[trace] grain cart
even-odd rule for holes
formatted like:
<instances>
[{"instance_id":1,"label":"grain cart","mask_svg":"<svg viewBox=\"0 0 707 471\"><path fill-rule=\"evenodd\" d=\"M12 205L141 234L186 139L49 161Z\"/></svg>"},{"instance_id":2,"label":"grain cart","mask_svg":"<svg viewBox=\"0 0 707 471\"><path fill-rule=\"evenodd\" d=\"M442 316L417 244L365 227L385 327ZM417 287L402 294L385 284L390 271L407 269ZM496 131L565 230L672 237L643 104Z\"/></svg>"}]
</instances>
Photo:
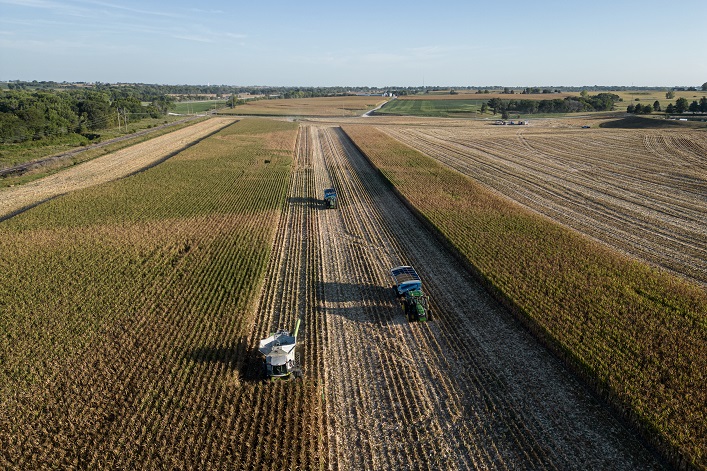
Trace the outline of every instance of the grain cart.
<instances>
[{"instance_id":1,"label":"grain cart","mask_svg":"<svg viewBox=\"0 0 707 471\"><path fill-rule=\"evenodd\" d=\"M337 194L335 188L329 188L324 190L324 202L326 208L337 208Z\"/></svg>"},{"instance_id":2,"label":"grain cart","mask_svg":"<svg viewBox=\"0 0 707 471\"><path fill-rule=\"evenodd\" d=\"M429 297L423 293L421 279L412 266L399 266L391 270L391 275L394 282L393 288L409 321L426 321L431 320L431 312L429 306Z\"/></svg>"},{"instance_id":3,"label":"grain cart","mask_svg":"<svg viewBox=\"0 0 707 471\"><path fill-rule=\"evenodd\" d=\"M294 332L291 336L290 331L280 330L265 339L260 340L259 345L259 352L265 357L265 364L266 374L270 379L287 378L293 375L298 377L301 376L301 370L295 356L295 349L297 341L297 335L300 324L300 319L298 319L295 328Z\"/></svg>"}]
</instances>

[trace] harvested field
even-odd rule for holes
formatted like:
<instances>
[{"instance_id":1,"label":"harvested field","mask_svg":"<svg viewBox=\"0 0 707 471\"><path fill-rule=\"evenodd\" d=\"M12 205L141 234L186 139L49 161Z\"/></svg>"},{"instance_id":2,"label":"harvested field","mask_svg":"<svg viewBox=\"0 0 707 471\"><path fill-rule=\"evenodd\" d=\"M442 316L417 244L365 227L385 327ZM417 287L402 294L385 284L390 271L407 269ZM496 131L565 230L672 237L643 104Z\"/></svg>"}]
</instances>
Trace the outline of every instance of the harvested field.
<instances>
[{"instance_id":1,"label":"harvested field","mask_svg":"<svg viewBox=\"0 0 707 471\"><path fill-rule=\"evenodd\" d=\"M707 199L707 133L700 131L591 129L559 130L536 127L434 128L386 126L379 128L399 140L535 211L604 243L615 249L707 286Z\"/></svg>"},{"instance_id":2,"label":"harvested field","mask_svg":"<svg viewBox=\"0 0 707 471\"><path fill-rule=\"evenodd\" d=\"M204 121L199 123L107 155L81 164L35 181L18 186L0 189L0 220L19 211L62 194L96 185L127 176L155 164L203 138L232 123L233 119L219 118Z\"/></svg>"},{"instance_id":3,"label":"harvested field","mask_svg":"<svg viewBox=\"0 0 707 471\"><path fill-rule=\"evenodd\" d=\"M340 96L336 97L323 97L296 99L276 99L251 101L231 109L219 110L219 114L232 115L283 116L310 116L333 117L358 116L385 102L386 98L379 96Z\"/></svg>"},{"instance_id":4,"label":"harvested field","mask_svg":"<svg viewBox=\"0 0 707 471\"><path fill-rule=\"evenodd\" d=\"M320 358L323 363L329 458L332 469L517 469L660 468L649 453L570 374L490 297L400 202L338 128L312 129L317 195L332 183L341 193L341 210L320 210L315 214L320 228L321 274L318 306L323 317L326 338ZM388 269L403 263L416 266L433 300L434 321L426 324L408 323L391 295Z\"/></svg>"},{"instance_id":5,"label":"harvested field","mask_svg":"<svg viewBox=\"0 0 707 471\"><path fill-rule=\"evenodd\" d=\"M13 256L0 259L6 277L0 287L3 356L0 404L0 467L15 469L64 468L307 469L662 469L662 464L572 374L505 311L411 213L337 126L301 125L295 147L293 123L242 120L146 172L125 180L78 191L0 223L0 247ZM297 318L302 319L300 356L305 372L302 380L264 384L256 343L276 328L291 328ZM409 324L392 294L388 269L404 263L416 266L433 301L434 322ZM340 191L340 209L324 210L320 200L324 188L334 185Z\"/></svg>"}]
</instances>

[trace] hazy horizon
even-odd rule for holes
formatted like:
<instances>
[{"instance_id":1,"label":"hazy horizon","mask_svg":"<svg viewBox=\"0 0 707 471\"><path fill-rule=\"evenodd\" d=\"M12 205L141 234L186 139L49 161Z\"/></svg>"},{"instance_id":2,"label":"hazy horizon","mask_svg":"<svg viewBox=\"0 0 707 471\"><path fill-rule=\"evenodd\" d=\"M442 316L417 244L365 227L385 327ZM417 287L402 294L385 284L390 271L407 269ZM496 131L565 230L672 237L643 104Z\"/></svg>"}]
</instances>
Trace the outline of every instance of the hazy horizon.
<instances>
[{"instance_id":1,"label":"hazy horizon","mask_svg":"<svg viewBox=\"0 0 707 471\"><path fill-rule=\"evenodd\" d=\"M630 5L604 0L587 4L545 0L534 5L514 0L494 5L474 1L418 2L358 2L355 8L319 1L296 4L285 2L246 5L217 0L195 4L176 0L165 6L161 2L126 0L120 4L101 0L0 0L0 61L0 80L173 84L223 84L239 86L342 87L472 86L543 87L698 87L707 80L707 55L699 20L707 15L707 2L685 0L669 5L653 0Z\"/></svg>"}]
</instances>

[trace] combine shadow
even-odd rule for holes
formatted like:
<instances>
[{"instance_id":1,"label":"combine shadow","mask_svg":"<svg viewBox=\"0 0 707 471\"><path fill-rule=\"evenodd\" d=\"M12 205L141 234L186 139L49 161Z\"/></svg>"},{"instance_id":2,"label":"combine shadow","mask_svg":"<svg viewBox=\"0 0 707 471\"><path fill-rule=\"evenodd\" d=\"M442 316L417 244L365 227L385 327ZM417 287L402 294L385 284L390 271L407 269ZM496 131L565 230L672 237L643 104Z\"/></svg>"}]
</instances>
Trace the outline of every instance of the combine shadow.
<instances>
[{"instance_id":1,"label":"combine shadow","mask_svg":"<svg viewBox=\"0 0 707 471\"><path fill-rule=\"evenodd\" d=\"M224 364L229 370L238 372L240 381L249 382L257 382L265 379L263 360L256 348L252 349L248 347L248 343L246 338L241 338L235 345L227 347L210 347L206 346L197 348L188 353L187 358L198 363L207 364Z\"/></svg>"}]
</instances>

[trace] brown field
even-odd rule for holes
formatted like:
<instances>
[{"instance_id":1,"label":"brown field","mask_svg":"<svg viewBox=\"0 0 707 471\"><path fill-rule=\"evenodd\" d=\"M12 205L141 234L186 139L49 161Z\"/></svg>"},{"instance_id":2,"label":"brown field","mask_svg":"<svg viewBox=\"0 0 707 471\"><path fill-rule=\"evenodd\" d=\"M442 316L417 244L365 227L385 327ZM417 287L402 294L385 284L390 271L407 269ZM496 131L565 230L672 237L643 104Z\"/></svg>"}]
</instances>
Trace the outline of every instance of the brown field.
<instances>
[{"instance_id":1,"label":"brown field","mask_svg":"<svg viewBox=\"0 0 707 471\"><path fill-rule=\"evenodd\" d=\"M437 160L537 212L630 255L699 283L707 285L707 228L704 196L707 192L707 132L677 129L645 130L627 129L563 129L551 120L534 122L528 127L489 126L421 128L387 126L380 128L397 139L433 157Z\"/></svg>"},{"instance_id":2,"label":"brown field","mask_svg":"<svg viewBox=\"0 0 707 471\"><path fill-rule=\"evenodd\" d=\"M276 99L252 101L242 105L237 106L233 109L221 110L218 114L272 116L309 116L336 117L359 116L385 102L386 98L379 96L342 96L340 97L327 97L296 99Z\"/></svg>"},{"instance_id":3,"label":"brown field","mask_svg":"<svg viewBox=\"0 0 707 471\"><path fill-rule=\"evenodd\" d=\"M455 95L449 94L432 94L434 93L419 95L404 95L397 98L403 100L482 100L487 101L493 98L499 98L503 100L519 99L534 100L540 100L563 99L570 96L579 96L579 92L554 93L550 94L522 94L518 93L510 94L505 94L496 92L485 94L459 92Z\"/></svg>"},{"instance_id":4,"label":"brown field","mask_svg":"<svg viewBox=\"0 0 707 471\"><path fill-rule=\"evenodd\" d=\"M130 159L104 165L99 173L68 174L31 201L35 203L62 193L61 185L94 185L0 222L0 247L13 257L0 258L0 304L1 352L0 417L0 467L10 469L72 468L293 469L664 469L663 464L630 429L483 287L464 264L407 208L380 174L335 123L314 120L301 124L245 119L165 160L184 145L167 140L136 148ZM491 164L469 159L482 153L512 155L514 164L501 175L517 172L536 181L567 179L566 145L541 164L541 156L570 124L549 121L546 129L504 129L452 120L412 120L367 118L360 120L413 145L431 141L455 159L444 163L458 176L454 162L471 162L459 170L507 165L499 158ZM300 356L305 371L303 379L264 383L256 343L275 329L289 327L302 318ZM391 293L389 269L402 263L416 266L431 297L434 319L427 323L408 323ZM323 210L320 195L333 184L341 194L339 209ZM0 194L8 208L27 207L22 191ZM689 172L692 146L679 149L681 172ZM105 183L156 163L150 170L110 185ZM664 144L692 143L702 149L702 143L686 136ZM593 165L610 175L595 155L580 164ZM367 97L356 106L373 107L376 97ZM479 140L472 153L457 150ZM580 178L567 192L589 184ZM615 142L598 133L597 142ZM336 112L335 102L320 107ZM661 180L651 181L655 192Z\"/></svg>"}]
</instances>

